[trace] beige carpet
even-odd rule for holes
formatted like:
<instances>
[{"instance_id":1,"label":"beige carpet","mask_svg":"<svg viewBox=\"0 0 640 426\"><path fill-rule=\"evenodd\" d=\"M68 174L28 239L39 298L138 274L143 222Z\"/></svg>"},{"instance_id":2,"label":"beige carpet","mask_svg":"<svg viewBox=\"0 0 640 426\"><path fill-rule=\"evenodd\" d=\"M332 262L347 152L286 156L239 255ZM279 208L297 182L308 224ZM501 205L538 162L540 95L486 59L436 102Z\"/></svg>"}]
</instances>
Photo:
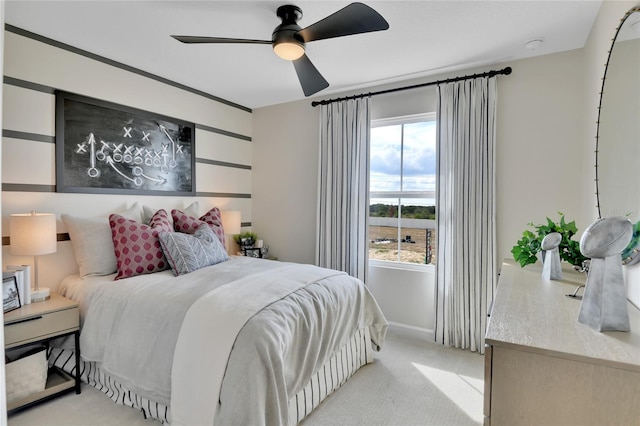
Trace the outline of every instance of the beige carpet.
<instances>
[{"instance_id":1,"label":"beige carpet","mask_svg":"<svg viewBox=\"0 0 640 426\"><path fill-rule=\"evenodd\" d=\"M482 425L483 375L483 357L475 353L443 347L432 343L419 341L390 333L382 352L374 354L375 362L364 367L341 388L322 403L320 407L303 422L303 426L356 425ZM81 395L69 394L12 415L8 420L9 426L64 425L106 426L111 425L159 425L155 421L145 420L140 412L114 403L100 392L84 384Z\"/></svg>"}]
</instances>

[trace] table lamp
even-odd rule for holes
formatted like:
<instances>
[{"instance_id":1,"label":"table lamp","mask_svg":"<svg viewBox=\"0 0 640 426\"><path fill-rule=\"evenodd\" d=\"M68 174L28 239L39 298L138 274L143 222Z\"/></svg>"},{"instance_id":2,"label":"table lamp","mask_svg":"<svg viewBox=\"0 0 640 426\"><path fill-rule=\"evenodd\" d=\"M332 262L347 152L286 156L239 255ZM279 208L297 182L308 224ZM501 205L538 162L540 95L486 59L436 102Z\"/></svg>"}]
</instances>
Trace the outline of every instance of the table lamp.
<instances>
[{"instance_id":1,"label":"table lamp","mask_svg":"<svg viewBox=\"0 0 640 426\"><path fill-rule=\"evenodd\" d=\"M46 300L50 297L50 289L45 287L39 287L38 274L38 256L53 253L57 251L56 218L54 214L48 213L40 213L33 212L25 214L14 214L10 215L10 250L13 255L25 255L34 256L34 288L31 289L31 301L34 302Z\"/></svg>"},{"instance_id":2,"label":"table lamp","mask_svg":"<svg viewBox=\"0 0 640 426\"><path fill-rule=\"evenodd\" d=\"M233 254L232 248L234 241L233 236L241 233L241 211L221 211L221 217L225 235L226 249L228 254Z\"/></svg>"}]
</instances>

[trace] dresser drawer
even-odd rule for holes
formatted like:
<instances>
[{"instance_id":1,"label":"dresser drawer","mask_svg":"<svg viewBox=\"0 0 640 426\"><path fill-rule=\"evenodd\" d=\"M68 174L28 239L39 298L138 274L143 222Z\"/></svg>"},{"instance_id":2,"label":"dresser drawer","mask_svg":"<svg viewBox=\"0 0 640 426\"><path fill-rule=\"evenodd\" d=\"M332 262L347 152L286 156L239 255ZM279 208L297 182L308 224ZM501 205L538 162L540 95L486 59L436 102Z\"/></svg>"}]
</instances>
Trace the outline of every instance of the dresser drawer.
<instances>
[{"instance_id":1,"label":"dresser drawer","mask_svg":"<svg viewBox=\"0 0 640 426\"><path fill-rule=\"evenodd\" d=\"M12 323L5 323L4 332L5 347L15 346L75 331L79 328L79 311L78 307L71 308L57 311L22 319Z\"/></svg>"}]
</instances>

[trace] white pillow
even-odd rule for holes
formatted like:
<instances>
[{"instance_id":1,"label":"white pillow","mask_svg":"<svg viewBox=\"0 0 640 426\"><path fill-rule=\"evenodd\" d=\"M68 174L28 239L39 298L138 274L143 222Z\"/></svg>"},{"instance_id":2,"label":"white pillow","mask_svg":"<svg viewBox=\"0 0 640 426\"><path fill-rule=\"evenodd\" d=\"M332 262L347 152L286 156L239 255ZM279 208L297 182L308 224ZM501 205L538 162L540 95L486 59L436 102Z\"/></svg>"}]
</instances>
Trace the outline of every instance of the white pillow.
<instances>
[{"instance_id":1,"label":"white pillow","mask_svg":"<svg viewBox=\"0 0 640 426\"><path fill-rule=\"evenodd\" d=\"M108 275L116 272L116 260L108 217L86 218L77 217L66 214L61 214L61 218L67 228L75 254L81 277L92 275ZM139 206L137 202L123 212L117 213L127 218L141 222L141 215Z\"/></svg>"},{"instance_id":2,"label":"white pillow","mask_svg":"<svg viewBox=\"0 0 640 426\"><path fill-rule=\"evenodd\" d=\"M149 206L144 205L142 215L142 223L149 224L149 222L155 213L159 210ZM195 201L188 206L183 211L188 214L195 217L199 217L199 202ZM172 209L166 209L164 210L170 213ZM169 213L169 219L172 223L172 218Z\"/></svg>"}]
</instances>

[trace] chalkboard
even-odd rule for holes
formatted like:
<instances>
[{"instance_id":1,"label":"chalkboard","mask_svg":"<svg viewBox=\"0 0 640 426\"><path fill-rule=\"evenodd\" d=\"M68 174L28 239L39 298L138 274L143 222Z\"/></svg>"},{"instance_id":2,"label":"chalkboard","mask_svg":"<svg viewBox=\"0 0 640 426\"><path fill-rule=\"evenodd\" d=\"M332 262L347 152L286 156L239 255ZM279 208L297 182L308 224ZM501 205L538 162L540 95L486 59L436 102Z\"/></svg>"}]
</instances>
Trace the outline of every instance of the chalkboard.
<instances>
[{"instance_id":1,"label":"chalkboard","mask_svg":"<svg viewBox=\"0 0 640 426\"><path fill-rule=\"evenodd\" d=\"M62 91L56 91L56 192L159 195L195 195L195 124L137 109Z\"/></svg>"}]
</instances>

